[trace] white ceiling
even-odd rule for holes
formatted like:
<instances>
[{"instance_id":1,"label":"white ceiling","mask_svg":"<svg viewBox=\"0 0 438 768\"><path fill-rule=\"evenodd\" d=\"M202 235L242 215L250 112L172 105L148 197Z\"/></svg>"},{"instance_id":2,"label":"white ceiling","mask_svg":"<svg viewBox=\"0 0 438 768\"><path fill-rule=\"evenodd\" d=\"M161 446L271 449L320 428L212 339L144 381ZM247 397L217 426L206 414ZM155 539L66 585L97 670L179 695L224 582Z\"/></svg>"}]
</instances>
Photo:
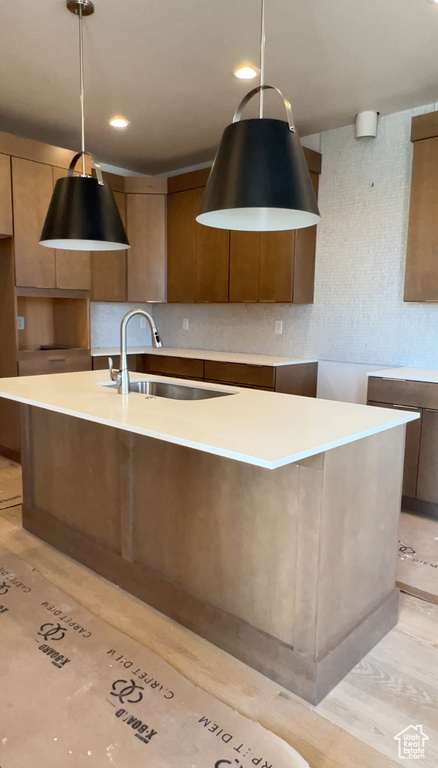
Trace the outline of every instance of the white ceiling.
<instances>
[{"instance_id":1,"label":"white ceiling","mask_svg":"<svg viewBox=\"0 0 438 768\"><path fill-rule=\"evenodd\" d=\"M86 71L86 146L103 162L145 173L160 173L211 160L222 131L230 121L241 98L253 86L232 76L233 69L242 62L259 63L260 0L95 0L95 14L84 20ZM302 136L354 122L355 113L370 109L385 114L438 101L438 7L425 0L266 0L266 81L280 88L292 103L295 121ZM65 0L15 0L0 3L0 129L78 150L80 142L78 52L78 21L65 7ZM108 127L109 116L121 113L132 122L124 133ZM266 95L266 116L279 117L283 115L274 95ZM255 116L255 106L245 114Z\"/></svg>"}]
</instances>

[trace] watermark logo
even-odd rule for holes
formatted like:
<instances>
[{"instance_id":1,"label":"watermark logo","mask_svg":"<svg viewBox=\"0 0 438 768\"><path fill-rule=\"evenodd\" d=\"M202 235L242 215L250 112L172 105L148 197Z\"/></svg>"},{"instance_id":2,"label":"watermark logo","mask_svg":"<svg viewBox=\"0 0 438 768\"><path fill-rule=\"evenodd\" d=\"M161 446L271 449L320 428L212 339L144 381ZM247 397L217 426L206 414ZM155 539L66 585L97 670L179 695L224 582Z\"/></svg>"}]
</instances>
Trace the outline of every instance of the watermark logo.
<instances>
[{"instance_id":1,"label":"watermark logo","mask_svg":"<svg viewBox=\"0 0 438 768\"><path fill-rule=\"evenodd\" d=\"M425 758L425 742L430 739L423 731L423 725L410 725L393 737L398 741L398 758L412 760L416 759L420 760Z\"/></svg>"}]
</instances>

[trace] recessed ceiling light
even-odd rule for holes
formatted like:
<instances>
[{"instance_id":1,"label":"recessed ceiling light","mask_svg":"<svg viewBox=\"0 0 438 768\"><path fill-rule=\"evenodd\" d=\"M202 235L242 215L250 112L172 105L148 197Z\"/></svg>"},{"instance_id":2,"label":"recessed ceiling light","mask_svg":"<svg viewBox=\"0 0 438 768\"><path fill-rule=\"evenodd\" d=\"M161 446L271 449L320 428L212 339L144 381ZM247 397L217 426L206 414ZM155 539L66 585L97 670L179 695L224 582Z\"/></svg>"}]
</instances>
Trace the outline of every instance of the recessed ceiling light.
<instances>
[{"instance_id":1,"label":"recessed ceiling light","mask_svg":"<svg viewBox=\"0 0 438 768\"><path fill-rule=\"evenodd\" d=\"M129 123L125 118L121 117L116 117L109 120L109 124L113 127L118 128L125 128L127 127Z\"/></svg>"},{"instance_id":2,"label":"recessed ceiling light","mask_svg":"<svg viewBox=\"0 0 438 768\"><path fill-rule=\"evenodd\" d=\"M429 3L433 5L438 5L438 0L428 0Z\"/></svg>"},{"instance_id":3,"label":"recessed ceiling light","mask_svg":"<svg viewBox=\"0 0 438 768\"><path fill-rule=\"evenodd\" d=\"M258 75L258 71L254 68L250 66L243 66L234 71L235 78L243 79L247 80L252 79Z\"/></svg>"}]
</instances>

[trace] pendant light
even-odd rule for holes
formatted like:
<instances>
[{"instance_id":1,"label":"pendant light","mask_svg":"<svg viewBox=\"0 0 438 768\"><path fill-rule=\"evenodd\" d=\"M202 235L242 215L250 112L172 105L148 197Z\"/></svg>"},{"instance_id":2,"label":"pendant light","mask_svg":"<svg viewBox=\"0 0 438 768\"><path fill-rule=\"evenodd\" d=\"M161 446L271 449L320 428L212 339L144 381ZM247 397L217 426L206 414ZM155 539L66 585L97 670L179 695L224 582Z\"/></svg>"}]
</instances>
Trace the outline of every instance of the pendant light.
<instances>
[{"instance_id":1,"label":"pendant light","mask_svg":"<svg viewBox=\"0 0 438 768\"><path fill-rule=\"evenodd\" d=\"M80 102L81 106L81 130L82 144L81 151L74 156L70 164L67 177L59 179L56 183L40 239L40 245L58 249L96 251L101 250L109 251L129 248L129 242L112 192L108 184L104 183L99 163L85 149L84 85L83 42L83 17L94 13L94 4L89 0L67 0L66 5L70 11L79 17ZM85 161L86 156L91 157L92 165L95 169L97 178L87 175ZM82 162L82 176L73 176L74 169L80 158Z\"/></svg>"},{"instance_id":2,"label":"pendant light","mask_svg":"<svg viewBox=\"0 0 438 768\"><path fill-rule=\"evenodd\" d=\"M198 223L221 229L248 231L258 231L291 230L314 225L321 219L300 139L293 123L291 105L278 89L264 83L264 59L265 37L264 0L261 1L260 85L249 92L241 102L235 113L232 123L225 128L210 174L197 218ZM264 118L264 93L265 89L273 89L281 96L285 107L288 121ZM259 118L240 120L245 105L259 93Z\"/></svg>"}]
</instances>

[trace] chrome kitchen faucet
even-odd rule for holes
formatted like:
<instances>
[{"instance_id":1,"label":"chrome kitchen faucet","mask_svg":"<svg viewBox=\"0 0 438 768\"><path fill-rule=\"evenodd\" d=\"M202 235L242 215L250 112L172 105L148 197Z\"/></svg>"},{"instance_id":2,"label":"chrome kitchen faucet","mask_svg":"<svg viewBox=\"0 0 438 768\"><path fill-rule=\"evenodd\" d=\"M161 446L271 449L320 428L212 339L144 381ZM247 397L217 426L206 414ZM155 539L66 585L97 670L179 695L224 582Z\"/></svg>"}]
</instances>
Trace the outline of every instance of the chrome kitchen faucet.
<instances>
[{"instance_id":1,"label":"chrome kitchen faucet","mask_svg":"<svg viewBox=\"0 0 438 768\"><path fill-rule=\"evenodd\" d=\"M143 317L148 321L151 331L152 343L155 348L162 348L162 343L152 316L142 309L133 309L124 316L121 323L120 332L120 370L114 369L112 358L108 358L110 375L112 381L116 381L118 385L118 393L124 395L128 395L130 390L129 388L130 384L127 362L127 330L128 324L132 317L139 315Z\"/></svg>"}]
</instances>

